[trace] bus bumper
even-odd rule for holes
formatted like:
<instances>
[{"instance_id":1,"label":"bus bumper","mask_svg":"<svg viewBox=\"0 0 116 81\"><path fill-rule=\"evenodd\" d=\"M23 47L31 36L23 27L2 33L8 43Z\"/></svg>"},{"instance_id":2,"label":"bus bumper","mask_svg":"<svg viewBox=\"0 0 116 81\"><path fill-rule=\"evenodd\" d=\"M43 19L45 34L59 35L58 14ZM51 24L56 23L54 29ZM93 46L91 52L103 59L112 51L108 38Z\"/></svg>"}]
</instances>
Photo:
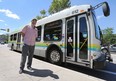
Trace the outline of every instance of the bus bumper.
<instances>
[{"instance_id":1,"label":"bus bumper","mask_svg":"<svg viewBox=\"0 0 116 81\"><path fill-rule=\"evenodd\" d=\"M104 67L106 64L106 55L105 54L101 54L101 56L100 56L96 59L93 60L93 68L96 69L100 69L104 68Z\"/></svg>"}]
</instances>

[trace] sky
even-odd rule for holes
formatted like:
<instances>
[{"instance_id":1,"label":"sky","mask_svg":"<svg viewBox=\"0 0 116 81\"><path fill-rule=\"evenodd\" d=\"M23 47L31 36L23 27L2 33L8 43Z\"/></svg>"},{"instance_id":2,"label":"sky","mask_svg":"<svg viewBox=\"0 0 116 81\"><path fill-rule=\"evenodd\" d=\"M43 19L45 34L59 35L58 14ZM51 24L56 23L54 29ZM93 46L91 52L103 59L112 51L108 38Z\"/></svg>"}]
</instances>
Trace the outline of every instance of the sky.
<instances>
[{"instance_id":1,"label":"sky","mask_svg":"<svg viewBox=\"0 0 116 81\"><path fill-rule=\"evenodd\" d=\"M13 31L20 28L23 27L28 24L31 20L32 19L39 15L40 15L40 11L44 9L45 9L47 12L53 0L0 0L0 29L5 29L9 28L11 33ZM96 16L98 20L98 23L102 30L108 28L108 27L113 28L113 31L116 35L116 21L115 23L116 15L116 10L115 12L116 5L116 1L114 0L70 0L71 2L71 6L78 5L82 5L89 4L93 6L94 6L102 2L107 1L110 7L110 16L106 17L103 16L102 8L96 9ZM8 32L0 30L0 34L4 34ZM47 15L48 16L49 16L48 12Z\"/></svg>"}]
</instances>

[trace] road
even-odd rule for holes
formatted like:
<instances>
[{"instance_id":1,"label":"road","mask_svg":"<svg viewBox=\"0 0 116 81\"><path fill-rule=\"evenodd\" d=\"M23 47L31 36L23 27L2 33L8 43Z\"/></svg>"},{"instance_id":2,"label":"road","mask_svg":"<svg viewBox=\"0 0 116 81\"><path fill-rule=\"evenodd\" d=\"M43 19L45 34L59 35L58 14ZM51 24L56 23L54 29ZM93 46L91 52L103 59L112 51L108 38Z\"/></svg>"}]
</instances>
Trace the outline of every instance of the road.
<instances>
[{"instance_id":1,"label":"road","mask_svg":"<svg viewBox=\"0 0 116 81\"><path fill-rule=\"evenodd\" d=\"M106 67L103 68L105 69L100 69L94 70L80 66L71 64L68 64L67 68L72 69L72 70L80 72L88 75L103 79L109 81L116 81L116 52L111 52L111 55L113 59L113 62L107 62ZM64 65L64 67L65 67L65 66Z\"/></svg>"},{"instance_id":2,"label":"road","mask_svg":"<svg viewBox=\"0 0 116 81\"><path fill-rule=\"evenodd\" d=\"M116 81L116 53L112 53L111 55L113 58L113 62L109 63L108 61L105 68L104 66L104 69L100 69L94 70L80 66L71 64L67 64L69 65L66 67L65 65L64 67L68 68L72 70L80 72L86 74L90 76L96 77L104 80L111 81Z\"/></svg>"},{"instance_id":3,"label":"road","mask_svg":"<svg viewBox=\"0 0 116 81\"><path fill-rule=\"evenodd\" d=\"M37 57L33 59L35 60L34 61L33 63L34 67L39 68L39 70L37 69L34 70L36 71L35 73L31 73L27 72L28 73L23 74L23 76L19 75L18 72L19 68L20 56L21 55L20 53L15 51L11 51L10 48L7 47L7 45L0 45L0 69L1 67L0 72L0 81L78 81L76 80L81 81L79 80L84 81L116 81L116 53L111 53L113 60L113 62L111 63L107 63L107 65L104 69L100 70L95 70L91 69L76 65L71 64L67 64L67 66L63 64L64 65L59 66L51 64L43 60L39 60L41 59ZM42 69L44 68L45 70ZM72 78L74 79L71 79Z\"/></svg>"}]
</instances>

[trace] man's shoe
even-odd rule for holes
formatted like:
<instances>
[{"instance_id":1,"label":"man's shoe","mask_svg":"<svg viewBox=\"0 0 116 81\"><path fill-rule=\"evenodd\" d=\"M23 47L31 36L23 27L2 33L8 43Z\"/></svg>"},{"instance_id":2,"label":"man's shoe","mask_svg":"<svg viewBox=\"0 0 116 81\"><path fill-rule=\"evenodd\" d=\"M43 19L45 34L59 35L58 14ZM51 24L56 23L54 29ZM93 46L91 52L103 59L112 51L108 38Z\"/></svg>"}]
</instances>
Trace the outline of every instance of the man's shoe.
<instances>
[{"instance_id":1,"label":"man's shoe","mask_svg":"<svg viewBox=\"0 0 116 81\"><path fill-rule=\"evenodd\" d=\"M28 70L32 72L33 72L35 71L31 68L33 67L27 67Z\"/></svg>"},{"instance_id":2,"label":"man's shoe","mask_svg":"<svg viewBox=\"0 0 116 81\"><path fill-rule=\"evenodd\" d=\"M19 74L21 74L25 71L21 69L20 69L19 72Z\"/></svg>"}]
</instances>

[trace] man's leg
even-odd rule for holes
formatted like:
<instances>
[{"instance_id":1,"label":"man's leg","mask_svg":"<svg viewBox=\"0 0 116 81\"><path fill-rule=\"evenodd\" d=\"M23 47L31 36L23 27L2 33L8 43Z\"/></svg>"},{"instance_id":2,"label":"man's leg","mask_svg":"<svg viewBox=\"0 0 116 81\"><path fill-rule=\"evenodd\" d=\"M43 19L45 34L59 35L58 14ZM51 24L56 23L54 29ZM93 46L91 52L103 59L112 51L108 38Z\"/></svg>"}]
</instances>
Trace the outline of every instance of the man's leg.
<instances>
[{"instance_id":1,"label":"man's leg","mask_svg":"<svg viewBox=\"0 0 116 81\"><path fill-rule=\"evenodd\" d=\"M20 69L23 70L25 65L27 55L28 55L29 46L25 44L24 44L22 48L22 54L21 58Z\"/></svg>"},{"instance_id":2,"label":"man's leg","mask_svg":"<svg viewBox=\"0 0 116 81\"><path fill-rule=\"evenodd\" d=\"M33 56L34 52L35 46L29 46L29 52L28 57L27 68L31 67L32 63Z\"/></svg>"}]
</instances>

